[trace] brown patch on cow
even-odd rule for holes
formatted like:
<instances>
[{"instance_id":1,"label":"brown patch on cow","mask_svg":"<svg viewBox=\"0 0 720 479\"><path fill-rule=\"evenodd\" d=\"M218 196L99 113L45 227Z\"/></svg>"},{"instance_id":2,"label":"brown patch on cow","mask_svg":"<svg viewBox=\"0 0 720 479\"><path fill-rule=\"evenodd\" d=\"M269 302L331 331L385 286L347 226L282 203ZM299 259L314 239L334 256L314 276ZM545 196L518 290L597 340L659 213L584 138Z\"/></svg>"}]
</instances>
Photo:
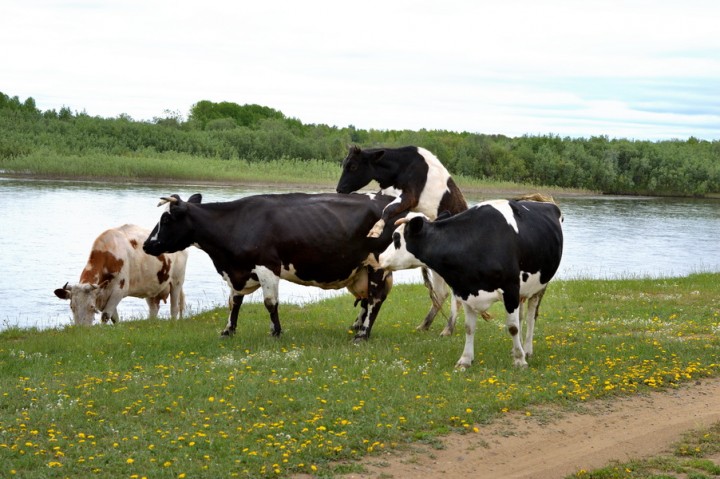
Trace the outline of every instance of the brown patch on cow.
<instances>
[{"instance_id":1,"label":"brown patch on cow","mask_svg":"<svg viewBox=\"0 0 720 479\"><path fill-rule=\"evenodd\" d=\"M170 271L172 260L165 255L161 254L156 258L163 264L157 274L158 282L161 284L167 282L169 278Z\"/></svg>"},{"instance_id":2,"label":"brown patch on cow","mask_svg":"<svg viewBox=\"0 0 720 479\"><path fill-rule=\"evenodd\" d=\"M445 192L438 207L438 215L446 211L454 215L469 209L467 203L461 191L452 178L448 178L447 185L448 191Z\"/></svg>"},{"instance_id":3,"label":"brown patch on cow","mask_svg":"<svg viewBox=\"0 0 720 479\"><path fill-rule=\"evenodd\" d=\"M518 334L518 328L515 326L510 326L508 329L510 335L514 336Z\"/></svg>"},{"instance_id":4,"label":"brown patch on cow","mask_svg":"<svg viewBox=\"0 0 720 479\"><path fill-rule=\"evenodd\" d=\"M119 288L122 289L124 288L125 283L125 279L122 279L119 284Z\"/></svg>"},{"instance_id":5,"label":"brown patch on cow","mask_svg":"<svg viewBox=\"0 0 720 479\"><path fill-rule=\"evenodd\" d=\"M106 283L112 280L121 270L124 264L123 260L118 258L108 251L92 250L87 264L80 277L80 283L91 284L97 284Z\"/></svg>"},{"instance_id":6,"label":"brown patch on cow","mask_svg":"<svg viewBox=\"0 0 720 479\"><path fill-rule=\"evenodd\" d=\"M132 239L131 238L130 243L134 250L138 248L138 243L136 239Z\"/></svg>"}]
</instances>

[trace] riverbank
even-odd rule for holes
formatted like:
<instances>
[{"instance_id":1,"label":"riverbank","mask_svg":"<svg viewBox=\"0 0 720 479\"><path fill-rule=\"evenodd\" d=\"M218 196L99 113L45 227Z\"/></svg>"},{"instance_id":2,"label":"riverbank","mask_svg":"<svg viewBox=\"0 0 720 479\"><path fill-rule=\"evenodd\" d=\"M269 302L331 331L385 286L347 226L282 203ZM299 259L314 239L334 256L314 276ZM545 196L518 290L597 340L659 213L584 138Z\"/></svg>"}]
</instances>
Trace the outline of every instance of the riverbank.
<instances>
[{"instance_id":1,"label":"riverbank","mask_svg":"<svg viewBox=\"0 0 720 479\"><path fill-rule=\"evenodd\" d=\"M430 304L422 285L397 285L384 305L370 341L357 347L348 328L357 313L347 295L302 306L282 304L283 336L274 339L267 333L267 312L262 304L243 304L238 334L231 338L219 338L228 311L222 307L179 321L159 320L123 321L114 326L72 327L43 331L13 329L0 333L0 388L4 393L0 417L0 476L86 477L99 474L111 477L284 477L298 473L328 476L361 472L366 459L413 442L439 445L448 432L484 438L487 424L513 414L542 419L548 405L568 411L584 407L594 399L614 400L669 389L720 375L719 305L716 300L720 274L696 274L681 278L629 280L575 280L554 282L544 299L542 317L535 335L535 354L528 369L512 368L509 338L500 319L481 324L475 363L463 372L452 368L462 351L463 328L450 337L440 337L441 320L427 333L414 331ZM495 318L503 317L501 304L490 309Z\"/></svg>"},{"instance_id":2,"label":"riverbank","mask_svg":"<svg viewBox=\"0 0 720 479\"><path fill-rule=\"evenodd\" d=\"M34 174L0 171L0 176L20 180L62 181L105 184L121 180L126 184L147 185L235 187L247 187L294 191L335 192L336 179L309 179L299 174L296 180L290 175L278 180L272 180L255 176L233 178L199 179L191 179L172 177L134 177L130 178L114 176L74 176L58 174ZM556 198L571 197L586 197L602 195L601 192L589 190L552 187L543 187L502 182L496 182L458 177L456 181L463 192L467 195L475 197L494 198L510 198L539 192ZM372 191L378 185L373 182L365 190ZM337 178L339 179L340 171L338 167Z\"/></svg>"}]
</instances>

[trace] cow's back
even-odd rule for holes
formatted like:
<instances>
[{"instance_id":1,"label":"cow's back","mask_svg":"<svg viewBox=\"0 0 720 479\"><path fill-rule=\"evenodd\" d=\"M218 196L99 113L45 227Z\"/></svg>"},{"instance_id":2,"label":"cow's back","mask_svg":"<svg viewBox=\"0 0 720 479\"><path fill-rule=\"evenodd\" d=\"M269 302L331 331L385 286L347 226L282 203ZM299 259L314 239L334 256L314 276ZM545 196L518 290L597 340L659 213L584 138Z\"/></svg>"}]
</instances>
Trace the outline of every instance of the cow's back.
<instances>
[{"instance_id":1,"label":"cow's back","mask_svg":"<svg viewBox=\"0 0 720 479\"><path fill-rule=\"evenodd\" d=\"M101 284L111 281L122 273L126 274L131 258L128 257L128 235L136 234L140 228L132 225L123 225L123 226L109 229L101 233L94 241L88 261L80 277L80 284Z\"/></svg>"},{"instance_id":2,"label":"cow's back","mask_svg":"<svg viewBox=\"0 0 720 479\"><path fill-rule=\"evenodd\" d=\"M445 211L454 215L467 210L468 206L463 194L445 167L433 153L423 148L417 147L417 161L424 161L427 165L427 172L424 184L417 205L411 210L425 214L429 219L434 219Z\"/></svg>"},{"instance_id":3,"label":"cow's back","mask_svg":"<svg viewBox=\"0 0 720 479\"><path fill-rule=\"evenodd\" d=\"M347 278L350 273L359 267L371 252L379 253L390 243L390 236L377 239L367 237L367 232L380 217L383 209L394 198L386 195L342 194L315 194L291 193L274 195L257 195L232 202L231 206L220 204L214 208L228 209L223 225L227 229L223 235L227 240L226 246L238 265L251 269L255 265L264 265L278 272L278 268L293 269L299 278L311 278L317 282L332 282Z\"/></svg>"}]
</instances>

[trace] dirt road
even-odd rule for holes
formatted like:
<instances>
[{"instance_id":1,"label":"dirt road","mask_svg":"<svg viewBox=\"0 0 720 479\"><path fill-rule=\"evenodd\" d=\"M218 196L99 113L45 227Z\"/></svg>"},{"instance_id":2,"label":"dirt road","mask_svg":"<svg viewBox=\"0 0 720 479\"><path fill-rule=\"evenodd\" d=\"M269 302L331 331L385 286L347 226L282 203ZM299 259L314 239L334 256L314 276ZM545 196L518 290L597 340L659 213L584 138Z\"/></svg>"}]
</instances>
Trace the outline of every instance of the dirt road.
<instances>
[{"instance_id":1,"label":"dirt road","mask_svg":"<svg viewBox=\"0 0 720 479\"><path fill-rule=\"evenodd\" d=\"M607 465L613 460L624 460L653 456L664 452L688 430L710 425L720 420L720 379L708 379L673 390L657 392L647 395L587 403L582 413L560 413L549 408L534 409L529 417L523 413L512 413L487 426L481 426L478 434L454 434L443 439L444 449L437 449L427 446L413 447L411 451L391 452L366 459L367 473L343 476L348 479L407 478L482 479L553 479L562 478L581 469L589 470Z\"/></svg>"}]
</instances>

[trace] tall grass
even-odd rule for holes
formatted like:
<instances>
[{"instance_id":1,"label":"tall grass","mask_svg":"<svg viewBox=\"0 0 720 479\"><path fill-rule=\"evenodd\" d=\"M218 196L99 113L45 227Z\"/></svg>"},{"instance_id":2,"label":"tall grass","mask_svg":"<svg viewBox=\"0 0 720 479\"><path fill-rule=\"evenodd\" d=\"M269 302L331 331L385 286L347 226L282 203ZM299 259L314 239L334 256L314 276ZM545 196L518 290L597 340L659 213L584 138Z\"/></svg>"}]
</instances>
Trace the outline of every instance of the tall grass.
<instances>
[{"instance_id":1,"label":"tall grass","mask_svg":"<svg viewBox=\"0 0 720 479\"><path fill-rule=\"evenodd\" d=\"M13 329L0 334L0 477L277 477L299 472L328 475L359 468L359 462L348 461L394 447L406 441L429 441L449 431L478 432L486 422L510 410L532 412L537 405L551 403L570 406L596 398L634 394L720 374L720 274L697 274L685 278L606 281L585 280L557 281L549 287L536 333L535 354L526 370L512 368L510 339L504 329L500 305L491 310L497 319L478 325L475 365L463 372L452 368L462 351L462 326L453 337L439 338L440 323L429 334L414 331L429 304L421 285L396 286L384 306L369 342L354 346L348 327L357 314L348 295L304 306L281 305L280 312L285 334L278 339L269 336L267 311L257 303L243 306L236 337L220 339L227 311L216 309L182 321L127 321L114 326L74 327L45 331Z\"/></svg>"},{"instance_id":2,"label":"tall grass","mask_svg":"<svg viewBox=\"0 0 720 479\"><path fill-rule=\"evenodd\" d=\"M0 160L0 168L8 172L47 176L79 178L108 178L158 180L215 181L237 181L313 183L334 182L339 176L339 165L315 160L298 160L285 158L272 161L252 162L244 160L229 160L204 158L182 153L157 153L151 152L130 156L124 156L99 153L77 156L60 155L50 151L42 151L19 157Z\"/></svg>"},{"instance_id":3,"label":"tall grass","mask_svg":"<svg viewBox=\"0 0 720 479\"><path fill-rule=\"evenodd\" d=\"M339 163L319 160L304 160L285 158L269 161L252 161L233 159L206 158L183 153L146 151L131 155L114 155L103 153L91 153L84 155L62 155L46 149L23 156L0 159L0 172L77 179L105 179L110 178L153 181L175 180L180 181L238 182L243 181L276 184L306 184L335 186L342 170ZM463 189L476 191L495 190L524 193L550 189L530 185L456 175L455 180ZM551 191L563 193L589 193L578 189L552 187Z\"/></svg>"}]
</instances>

